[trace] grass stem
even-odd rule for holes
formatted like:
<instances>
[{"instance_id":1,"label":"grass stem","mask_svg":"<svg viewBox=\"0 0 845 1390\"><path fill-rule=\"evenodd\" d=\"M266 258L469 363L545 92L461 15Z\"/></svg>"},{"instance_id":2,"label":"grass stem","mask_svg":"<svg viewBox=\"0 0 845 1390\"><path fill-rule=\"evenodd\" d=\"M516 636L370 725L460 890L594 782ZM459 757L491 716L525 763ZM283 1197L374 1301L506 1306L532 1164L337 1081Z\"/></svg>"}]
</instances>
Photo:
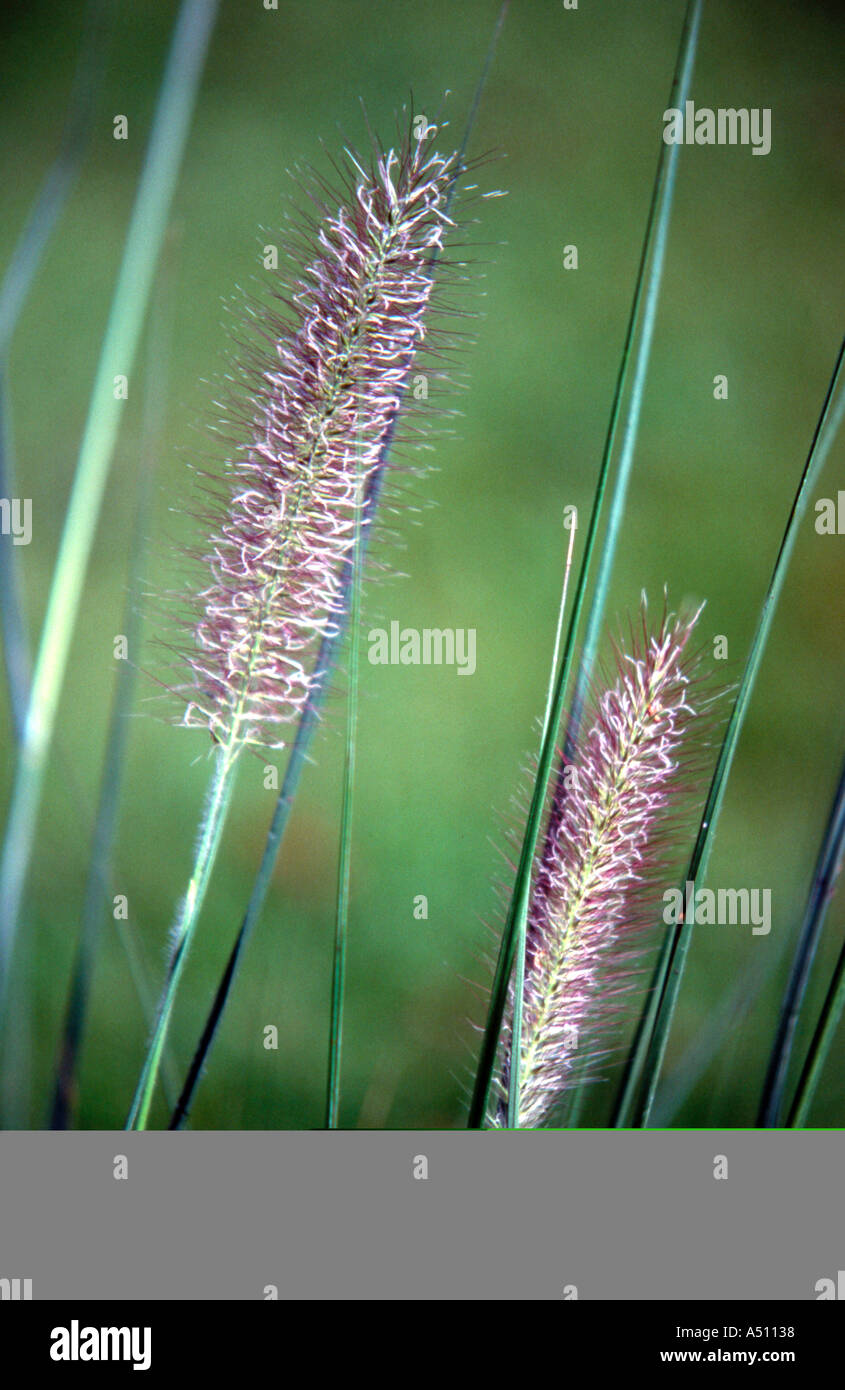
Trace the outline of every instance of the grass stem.
<instances>
[{"instance_id":1,"label":"grass stem","mask_svg":"<svg viewBox=\"0 0 845 1390\"><path fill-rule=\"evenodd\" d=\"M219 747L215 755L215 770L209 787L205 816L197 848L192 876L174 927L172 953L154 1030L125 1128L141 1130L146 1127L176 995L212 872L230 802L236 764L240 747L234 735L227 744Z\"/></svg>"},{"instance_id":2,"label":"grass stem","mask_svg":"<svg viewBox=\"0 0 845 1390\"><path fill-rule=\"evenodd\" d=\"M363 550L363 528L362 523L363 501L359 488L360 505L357 510L353 556L349 623L350 639L349 682L346 710L345 752L338 871L335 944L334 949L330 1017L326 1114L326 1129L338 1128L348 925L351 873L351 839L354 781L356 769Z\"/></svg>"}]
</instances>

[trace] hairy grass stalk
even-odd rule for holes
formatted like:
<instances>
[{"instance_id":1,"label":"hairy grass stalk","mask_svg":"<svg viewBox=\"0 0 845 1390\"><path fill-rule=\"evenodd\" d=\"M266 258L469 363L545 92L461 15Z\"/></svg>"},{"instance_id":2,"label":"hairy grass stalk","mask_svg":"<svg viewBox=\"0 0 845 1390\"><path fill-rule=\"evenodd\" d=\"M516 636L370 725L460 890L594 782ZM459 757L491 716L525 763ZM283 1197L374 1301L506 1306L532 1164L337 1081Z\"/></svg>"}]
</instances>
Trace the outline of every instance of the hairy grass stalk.
<instances>
[{"instance_id":1,"label":"hairy grass stalk","mask_svg":"<svg viewBox=\"0 0 845 1390\"><path fill-rule=\"evenodd\" d=\"M519 1128L519 1102L521 1079L522 1033L522 1014L525 980L525 962L527 927L527 913L523 913L518 924L516 951L516 967L509 1053L508 1124L509 1128ZM569 536L548 691L541 733L541 744L548 738L554 698L555 675L558 670L568 587L577 524L576 515L569 512Z\"/></svg>"},{"instance_id":2,"label":"hairy grass stalk","mask_svg":"<svg viewBox=\"0 0 845 1390\"><path fill-rule=\"evenodd\" d=\"M192 875L172 933L172 953L152 1037L129 1112L126 1128L142 1130L146 1128L177 992L187 959L193 935L205 897L219 846L233 790L233 776L239 749L231 739L227 745L218 749L215 754L215 769L208 789L205 817L200 833Z\"/></svg>"},{"instance_id":3,"label":"hairy grass stalk","mask_svg":"<svg viewBox=\"0 0 845 1390\"><path fill-rule=\"evenodd\" d=\"M643 606L642 631L618 648L615 679L602 678L589 728L566 755L567 777L558 780L543 851L532 890L527 941L518 1124L534 1128L548 1119L564 1091L578 1079L576 1059L589 1068L601 1055L634 976L633 969L664 868L676 804L690 783L690 734L707 701L697 699L694 687L696 660L687 647L699 613L682 620L666 614L651 633ZM514 1052L506 1049L511 1076ZM501 1082L502 1097L510 1089Z\"/></svg>"},{"instance_id":4,"label":"hairy grass stalk","mask_svg":"<svg viewBox=\"0 0 845 1390\"><path fill-rule=\"evenodd\" d=\"M281 786L250 897L191 1062L179 1100L170 1119L169 1129L180 1129L187 1120L199 1081L215 1038L248 940L262 911L322 705L343 638L353 590L354 558L348 558L342 569L337 624L322 635L312 675L308 698L300 711ZM502 29L509 9L510 0L503 0L471 105L455 165L455 176L449 187L443 209L448 218L458 184L467 169L467 152ZM402 386L396 411L385 435L377 468L365 480L359 534L362 567L383 484L399 414L407 389L407 380ZM428 271L433 278L441 249L434 245L429 256Z\"/></svg>"},{"instance_id":5,"label":"hairy grass stalk","mask_svg":"<svg viewBox=\"0 0 845 1390\"><path fill-rule=\"evenodd\" d=\"M129 1118L130 1126L145 1126L172 1008L219 843L237 760L245 748L283 748L311 702L323 638L338 633L345 613L347 568L359 552L367 481L377 473L410 368L426 332L425 321L433 286L428 263L451 221L444 208L459 157L437 155L428 132L411 127L399 151L376 148L369 170L349 151L345 183L339 194L319 188L320 214L297 250L308 258L291 288L281 284L276 294L286 309L255 309L267 347L254 352L231 408L240 431L209 521L211 536L203 564L212 581L198 592L199 617L182 617L192 636L178 654L191 679L177 688L185 703L183 725L207 728L220 752L190 891L175 931L174 948L155 1031Z\"/></svg>"}]
</instances>

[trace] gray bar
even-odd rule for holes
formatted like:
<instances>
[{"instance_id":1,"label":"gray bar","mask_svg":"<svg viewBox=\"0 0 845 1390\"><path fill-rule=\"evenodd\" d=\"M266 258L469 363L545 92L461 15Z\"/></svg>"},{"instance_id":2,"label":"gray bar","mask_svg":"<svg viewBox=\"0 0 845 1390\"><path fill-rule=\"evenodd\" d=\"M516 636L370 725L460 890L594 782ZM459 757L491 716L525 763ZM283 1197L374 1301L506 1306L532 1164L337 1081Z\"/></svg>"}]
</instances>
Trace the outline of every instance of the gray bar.
<instances>
[{"instance_id":1,"label":"gray bar","mask_svg":"<svg viewBox=\"0 0 845 1390\"><path fill-rule=\"evenodd\" d=\"M152 1299L262 1300L275 1285L280 1299L562 1299L574 1285L579 1299L813 1300L834 1287L845 1264L845 1204L842 1199L845 1136L832 1132L538 1132L511 1133L421 1132L359 1133L8 1133L0 1135L0 1280L32 1280L32 1299ZM126 1179L114 1178L117 1155L126 1156ZM728 1160L727 1178L714 1178L721 1154Z\"/></svg>"}]
</instances>

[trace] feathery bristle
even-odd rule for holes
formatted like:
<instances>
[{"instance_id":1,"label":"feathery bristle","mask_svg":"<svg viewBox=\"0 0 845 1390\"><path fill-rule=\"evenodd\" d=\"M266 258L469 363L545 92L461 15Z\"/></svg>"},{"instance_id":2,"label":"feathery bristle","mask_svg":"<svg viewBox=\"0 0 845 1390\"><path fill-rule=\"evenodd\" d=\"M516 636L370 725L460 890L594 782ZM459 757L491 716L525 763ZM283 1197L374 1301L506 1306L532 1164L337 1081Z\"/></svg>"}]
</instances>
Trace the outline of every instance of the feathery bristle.
<instances>
[{"instance_id":1,"label":"feathery bristle","mask_svg":"<svg viewBox=\"0 0 845 1390\"><path fill-rule=\"evenodd\" d=\"M316 229L316 254L295 284L284 315L268 315L262 326L267 345L253 375L252 398L246 417L249 439L226 464L232 492L218 504L207 560L213 580L197 597L202 613L186 656L194 681L179 691L187 701L183 724L207 727L218 741L274 748L285 746L285 731L309 697L312 661L318 642L340 618L343 569L355 540L356 518L398 412L411 365L425 334L424 316L433 290L432 263L449 221L445 208L460 160L433 153L429 139L410 136L400 151L376 152L369 173L349 154L347 198Z\"/></svg>"},{"instance_id":2,"label":"feathery bristle","mask_svg":"<svg viewBox=\"0 0 845 1390\"><path fill-rule=\"evenodd\" d=\"M691 723L699 712L692 695L694 663L686 645L700 613L684 620L665 613L655 632L649 633L644 605L642 637L632 638L628 650L616 649L618 668L614 682L604 681L585 731L566 761L572 776L558 778L532 894L527 930L519 1125L533 1127L545 1121L563 1092L601 1053L632 979L632 964L642 946L642 929L653 922L654 891L664 863L675 804L684 788Z\"/></svg>"}]
</instances>

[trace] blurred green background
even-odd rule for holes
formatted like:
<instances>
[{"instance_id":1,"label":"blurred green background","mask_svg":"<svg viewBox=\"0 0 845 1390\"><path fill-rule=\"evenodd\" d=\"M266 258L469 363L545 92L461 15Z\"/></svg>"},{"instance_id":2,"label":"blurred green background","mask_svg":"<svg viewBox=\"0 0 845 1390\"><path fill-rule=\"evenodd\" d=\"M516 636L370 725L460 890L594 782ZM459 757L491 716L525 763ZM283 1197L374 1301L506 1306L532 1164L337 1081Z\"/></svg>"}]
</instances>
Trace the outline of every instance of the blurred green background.
<instances>
[{"instance_id":1,"label":"blurred green background","mask_svg":"<svg viewBox=\"0 0 845 1390\"><path fill-rule=\"evenodd\" d=\"M470 680L447 668L363 667L342 1124L372 1126L461 1126L502 908L495 889L525 759L536 749L565 547L562 507L575 502L586 525L623 341L681 24L682 1L513 2L479 119L473 150L504 156L481 171L481 184L509 192L476 208L477 329L454 435L436 439L435 473L393 493L401 545L382 552L405 576L367 587L364 625L476 627L479 669ZM641 591L706 598L705 633L728 635L733 677L743 660L838 347L842 326L842 11L834 4L707 0L693 94L697 106L770 107L773 150L763 159L744 147L684 148L636 466L610 604L614 617L635 607ZM228 345L221 302L260 273L259 249L278 237L297 161L326 167L345 139L366 143L360 103L387 140L404 101L450 120L442 141L457 144L497 10L497 0L321 0L265 11L260 0L224 0L175 201L158 310L169 346L146 580L156 592L179 583L179 545L194 541L187 460L221 452L203 433ZM738 927L700 929L695 938L654 1122L697 1126L753 1124L783 980L845 741L845 537L816 535L809 511L733 774L711 862L709 885L771 887L774 925L768 938ZM33 498L34 540L19 553L32 634L40 625L105 323L176 7L161 0L120 1L87 159L46 255L13 344L10 378L19 495ZM250 947L193 1112L194 1127L314 1127L322 1125L343 724L335 695L308 767L266 910ZM29 1073L29 1124L42 1127L78 928L137 497L145 387L143 349L135 369L64 691L26 917L25 958L34 963ZM168 725L153 682L139 678L115 859L114 892L128 895L131 931L157 985L174 906L186 883L208 769L208 737ZM58 143L82 34L82 5L41 0L2 17L0 265L6 263ZM263 786L263 761L247 759L170 1040L179 1073L185 1068L247 899L275 799ZM146 1029L116 930L106 918L84 1054L79 1124L122 1127L141 1063ZM842 891L832 905L809 1003L815 1015L845 926ZM844 1035L812 1117L838 1127L845 1117ZM616 1071L593 1088L585 1123L605 1123ZM832 450L819 497L845 486L845 439ZM8 796L14 752L3 705L3 797ZM158 670L151 614L140 664ZM129 141L111 138L116 113L129 115ZM714 375L728 375L729 400L713 400ZM563 270L564 245L578 245L578 271ZM413 919L416 894L428 896L428 921ZM279 1027L278 1051L264 1051L266 1025Z\"/></svg>"}]
</instances>

